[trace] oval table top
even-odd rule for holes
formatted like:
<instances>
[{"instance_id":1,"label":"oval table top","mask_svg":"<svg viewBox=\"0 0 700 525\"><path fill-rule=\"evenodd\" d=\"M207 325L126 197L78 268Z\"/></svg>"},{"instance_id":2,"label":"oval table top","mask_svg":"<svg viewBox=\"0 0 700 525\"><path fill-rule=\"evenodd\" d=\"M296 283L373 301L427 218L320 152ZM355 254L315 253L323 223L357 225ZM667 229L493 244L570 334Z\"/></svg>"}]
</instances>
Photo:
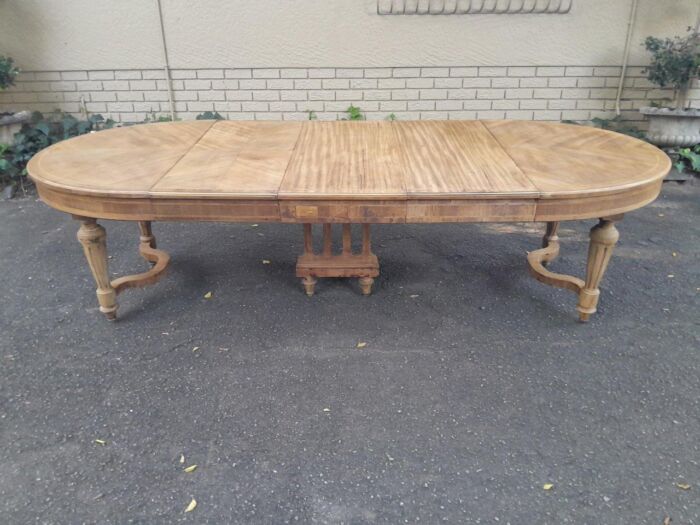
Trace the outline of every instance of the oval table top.
<instances>
[{"instance_id":1,"label":"oval table top","mask_svg":"<svg viewBox=\"0 0 700 525\"><path fill-rule=\"evenodd\" d=\"M552 221L607 216L633 210L654 200L671 165L668 155L646 142L620 134L587 126L529 121L260 122L234 121L188 121L137 125L97 132L63 141L39 152L29 163L28 172L37 185L41 198L57 209L86 217L137 220L200 220L322 222Z\"/></svg>"}]
</instances>

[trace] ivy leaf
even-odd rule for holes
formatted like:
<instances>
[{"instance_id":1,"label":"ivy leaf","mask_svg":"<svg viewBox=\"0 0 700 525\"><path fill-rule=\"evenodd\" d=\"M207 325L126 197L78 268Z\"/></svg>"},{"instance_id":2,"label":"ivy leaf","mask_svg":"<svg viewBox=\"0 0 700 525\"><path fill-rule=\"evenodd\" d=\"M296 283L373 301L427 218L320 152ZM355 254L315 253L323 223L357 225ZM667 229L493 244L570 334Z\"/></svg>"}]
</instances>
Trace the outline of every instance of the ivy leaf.
<instances>
[{"instance_id":1,"label":"ivy leaf","mask_svg":"<svg viewBox=\"0 0 700 525\"><path fill-rule=\"evenodd\" d=\"M700 171L700 155L696 153L689 153L688 159L691 161L691 166L694 171Z\"/></svg>"},{"instance_id":2,"label":"ivy leaf","mask_svg":"<svg viewBox=\"0 0 700 525\"><path fill-rule=\"evenodd\" d=\"M77 131L78 135L87 133L92 127L92 123L88 121L82 121L77 124Z\"/></svg>"},{"instance_id":3,"label":"ivy leaf","mask_svg":"<svg viewBox=\"0 0 700 525\"><path fill-rule=\"evenodd\" d=\"M36 129L42 133L46 136L49 136L50 132L49 124L45 122L41 122L36 125Z\"/></svg>"}]
</instances>

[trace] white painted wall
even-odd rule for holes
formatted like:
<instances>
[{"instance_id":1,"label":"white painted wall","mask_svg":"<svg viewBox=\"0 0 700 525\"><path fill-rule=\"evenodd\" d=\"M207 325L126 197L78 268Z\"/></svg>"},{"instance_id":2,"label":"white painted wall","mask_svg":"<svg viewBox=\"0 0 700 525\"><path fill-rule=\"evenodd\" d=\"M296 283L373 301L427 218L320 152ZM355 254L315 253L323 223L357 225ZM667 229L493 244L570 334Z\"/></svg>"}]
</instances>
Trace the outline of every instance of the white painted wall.
<instances>
[{"instance_id":1,"label":"white painted wall","mask_svg":"<svg viewBox=\"0 0 700 525\"><path fill-rule=\"evenodd\" d=\"M172 68L321 67L556 65L620 65L631 0L574 0L569 15L501 15L381 16L376 13L376 0L162 0ZM155 0L0 0L0 53L13 56L24 70L59 70L144 69L161 67L162 60ZM700 4L697 0L640 0L630 62L640 65L647 61L640 43L645 35L678 35L695 22Z\"/></svg>"}]
</instances>

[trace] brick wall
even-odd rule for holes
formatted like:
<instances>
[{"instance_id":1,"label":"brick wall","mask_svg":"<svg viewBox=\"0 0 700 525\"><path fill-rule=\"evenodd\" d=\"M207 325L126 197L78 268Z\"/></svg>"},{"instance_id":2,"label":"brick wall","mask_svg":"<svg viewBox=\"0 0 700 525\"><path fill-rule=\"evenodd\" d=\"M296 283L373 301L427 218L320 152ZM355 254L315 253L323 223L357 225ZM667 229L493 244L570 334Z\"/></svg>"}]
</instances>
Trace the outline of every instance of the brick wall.
<instances>
[{"instance_id":1,"label":"brick wall","mask_svg":"<svg viewBox=\"0 0 700 525\"><path fill-rule=\"evenodd\" d=\"M190 119L205 111L217 111L229 119L262 120L299 120L308 118L308 111L313 111L319 119L339 119L350 104L360 107L369 119L384 119L393 113L398 120L421 119L503 119L568 120L585 121L595 117L612 118L621 67L574 66L516 67L468 67L380 68L218 69L176 70L171 71L175 109L179 118ZM76 115L86 112L103 114L120 122L142 121L151 114L166 115L169 111L167 87L163 70L25 72L20 75L16 86L0 94L0 111L28 109L48 112L57 108ZM641 67L629 67L627 72L621 105L623 118L643 129L646 123L636 109L671 95L671 91L657 89L645 79ZM700 89L692 89L690 99L700 99Z\"/></svg>"}]
</instances>

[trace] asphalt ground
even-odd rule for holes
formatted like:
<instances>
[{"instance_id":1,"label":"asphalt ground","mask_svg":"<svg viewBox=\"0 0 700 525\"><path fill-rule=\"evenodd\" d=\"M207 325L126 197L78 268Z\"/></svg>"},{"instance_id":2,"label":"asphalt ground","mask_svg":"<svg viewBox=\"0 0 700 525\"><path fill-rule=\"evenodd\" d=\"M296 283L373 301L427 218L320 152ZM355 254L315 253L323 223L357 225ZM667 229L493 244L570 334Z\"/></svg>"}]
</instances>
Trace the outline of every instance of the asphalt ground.
<instances>
[{"instance_id":1,"label":"asphalt ground","mask_svg":"<svg viewBox=\"0 0 700 525\"><path fill-rule=\"evenodd\" d=\"M361 297L356 280L320 280L315 297L307 298L294 274L295 259L302 247L301 227L281 224L155 223L158 244L172 255L170 272L158 285L120 295L119 321L110 324L98 311L93 282L75 236L76 222L31 197L0 203L0 266L3 280L0 319L0 523L57 523L339 523L662 524L668 516L673 525L700 523L700 184L667 183L658 201L627 216L620 224L621 239L605 278L598 312L587 325L577 322L574 294L538 283L526 272L525 253L539 246L542 224L379 225L373 231L382 271L371 297ZM133 224L105 221L113 274L135 273L146 268L136 251L138 232ZM583 274L590 221L561 224L562 254L551 268L565 273ZM193 497L198 505L192 512L184 512Z\"/></svg>"}]
</instances>

